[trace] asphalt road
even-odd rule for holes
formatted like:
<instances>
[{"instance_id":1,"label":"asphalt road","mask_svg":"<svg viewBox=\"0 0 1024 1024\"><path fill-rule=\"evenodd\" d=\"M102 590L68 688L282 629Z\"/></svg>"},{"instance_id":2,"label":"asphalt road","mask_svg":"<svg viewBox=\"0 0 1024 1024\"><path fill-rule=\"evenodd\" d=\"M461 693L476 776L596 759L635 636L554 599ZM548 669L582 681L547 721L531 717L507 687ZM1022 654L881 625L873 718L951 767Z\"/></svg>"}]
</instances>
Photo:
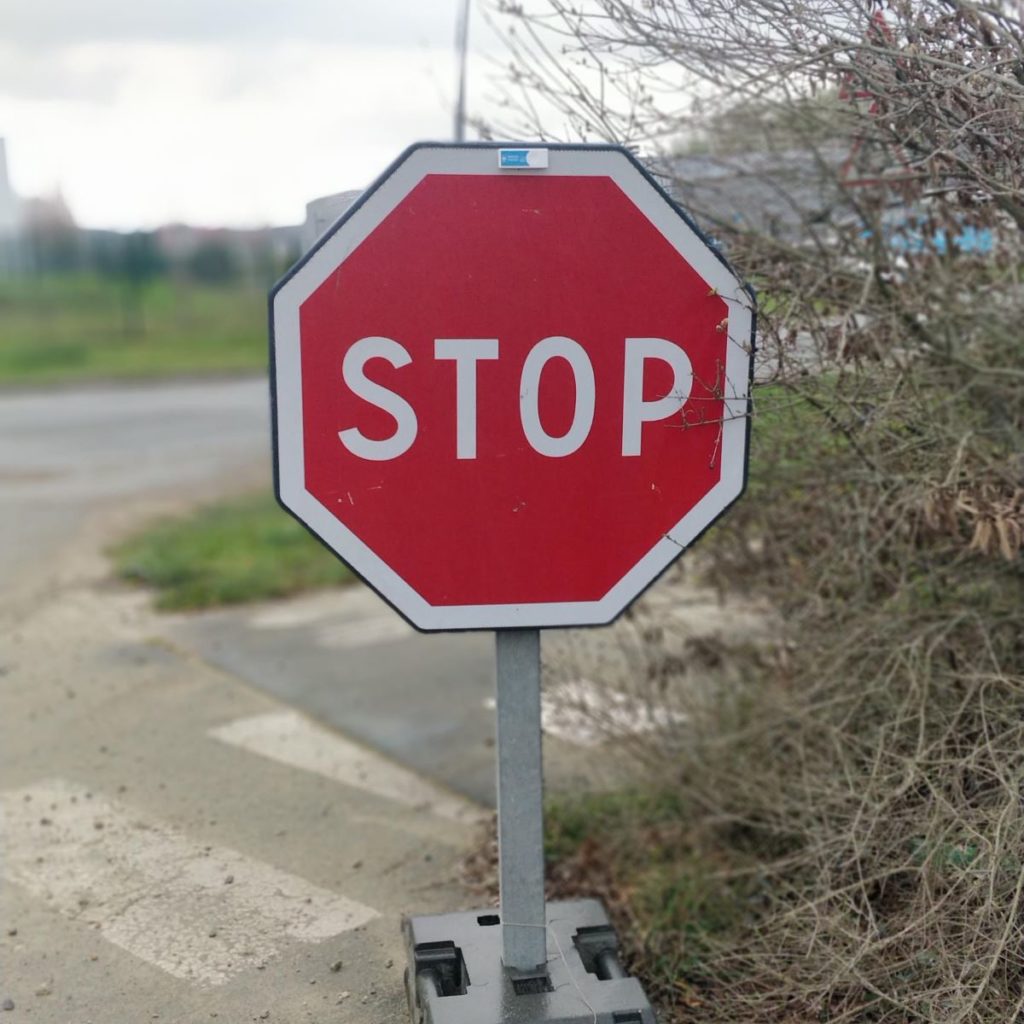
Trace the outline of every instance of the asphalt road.
<instances>
[{"instance_id":1,"label":"asphalt road","mask_svg":"<svg viewBox=\"0 0 1024 1024\"><path fill-rule=\"evenodd\" d=\"M154 493L173 493L269 465L269 440L267 384L258 379L138 386L106 386L22 393L0 392L0 579L8 581L56 550L73 535L85 517L115 503Z\"/></svg>"}]
</instances>

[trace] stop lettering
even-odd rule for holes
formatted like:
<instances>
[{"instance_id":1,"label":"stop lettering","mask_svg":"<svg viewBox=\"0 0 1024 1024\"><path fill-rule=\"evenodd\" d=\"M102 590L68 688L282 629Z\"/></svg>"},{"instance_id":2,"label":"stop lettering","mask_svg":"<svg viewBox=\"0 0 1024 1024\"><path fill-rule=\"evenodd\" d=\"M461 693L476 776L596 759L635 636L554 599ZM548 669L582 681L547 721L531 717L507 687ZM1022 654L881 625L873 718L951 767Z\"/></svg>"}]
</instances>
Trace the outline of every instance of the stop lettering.
<instances>
[{"instance_id":1,"label":"stop lettering","mask_svg":"<svg viewBox=\"0 0 1024 1024\"><path fill-rule=\"evenodd\" d=\"M588 624L612 619L741 493L745 477L752 321L750 297L730 269L628 154L613 147L549 147L546 169L501 170L496 146L415 146L393 166L274 292L272 311L277 485L280 501L420 629Z\"/></svg>"},{"instance_id":2,"label":"stop lettering","mask_svg":"<svg viewBox=\"0 0 1024 1024\"><path fill-rule=\"evenodd\" d=\"M583 346L568 337L552 336L539 341L528 353L519 378L520 418L524 435L535 452L553 458L565 457L577 451L591 434L596 402L596 383L592 364ZM626 338L624 345L621 452L622 456L640 456L642 444L642 426L645 421L661 420L683 409L692 387L692 369L684 350L661 338ZM413 360L402 344L385 337L362 338L348 349L342 363L342 378L352 393L393 416L395 431L386 438L371 439L354 426L338 432L341 442L352 455L372 461L389 461L406 453L416 440L419 419L409 401L366 376L366 364L376 357L399 369ZM455 408L456 412L455 452L458 459L477 458L477 362L499 359L499 339L435 339L434 359L456 362ZM568 429L560 437L548 433L541 421L539 401L540 385L544 369L552 359L563 359L572 372L572 394L564 403L572 410ZM643 397L644 363L649 359L659 359L672 369L672 385L665 396L646 402Z\"/></svg>"}]
</instances>

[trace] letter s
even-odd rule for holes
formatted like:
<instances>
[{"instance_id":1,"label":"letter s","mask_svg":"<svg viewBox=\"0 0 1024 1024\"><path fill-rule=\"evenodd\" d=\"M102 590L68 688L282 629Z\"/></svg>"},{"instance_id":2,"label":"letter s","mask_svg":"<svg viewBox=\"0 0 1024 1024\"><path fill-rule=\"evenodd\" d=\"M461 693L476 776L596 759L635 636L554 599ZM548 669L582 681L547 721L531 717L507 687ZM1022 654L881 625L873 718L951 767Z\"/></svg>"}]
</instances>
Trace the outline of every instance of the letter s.
<instances>
[{"instance_id":1,"label":"letter s","mask_svg":"<svg viewBox=\"0 0 1024 1024\"><path fill-rule=\"evenodd\" d=\"M399 457L409 449L416 439L418 428L415 412L408 402L394 392L368 379L364 372L365 364L372 358L382 358L396 368L410 364L411 357L405 348L393 340L383 337L366 337L352 345L345 354L342 370L345 383L355 395L390 414L396 421L396 431L386 439L376 440L368 438L355 427L340 431L338 436L345 447L355 456L372 461L385 461Z\"/></svg>"}]
</instances>

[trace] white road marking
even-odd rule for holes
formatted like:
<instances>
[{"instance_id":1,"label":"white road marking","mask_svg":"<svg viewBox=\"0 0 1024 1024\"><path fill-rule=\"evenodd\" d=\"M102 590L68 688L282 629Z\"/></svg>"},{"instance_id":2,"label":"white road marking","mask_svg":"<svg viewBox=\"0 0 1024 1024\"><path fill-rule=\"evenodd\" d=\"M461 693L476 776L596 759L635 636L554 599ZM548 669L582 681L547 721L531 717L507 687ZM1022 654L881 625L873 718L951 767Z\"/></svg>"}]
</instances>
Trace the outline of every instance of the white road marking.
<instances>
[{"instance_id":1,"label":"white road marking","mask_svg":"<svg viewBox=\"0 0 1024 1024\"><path fill-rule=\"evenodd\" d=\"M440 789L414 773L361 746L315 724L294 711L280 711L244 718L210 730L211 737L299 769L315 773L349 786L455 821L470 823L480 819L481 811L468 801Z\"/></svg>"},{"instance_id":2,"label":"white road marking","mask_svg":"<svg viewBox=\"0 0 1024 1024\"><path fill-rule=\"evenodd\" d=\"M0 795L5 821L4 875L62 914L92 924L108 940L137 957L177 977L213 986L276 956L290 941L316 942L352 929L378 916L378 911L226 847L205 845L166 824L141 818L133 809L70 782L57 779Z\"/></svg>"},{"instance_id":3,"label":"white road marking","mask_svg":"<svg viewBox=\"0 0 1024 1024\"><path fill-rule=\"evenodd\" d=\"M642 734L670 727L686 721L686 715L605 686L599 686L585 678L566 682L544 691L541 698L542 729L546 733L578 746L593 747L616 737ZM487 698L484 703L487 708L495 708L495 698Z\"/></svg>"},{"instance_id":4,"label":"white road marking","mask_svg":"<svg viewBox=\"0 0 1024 1024\"><path fill-rule=\"evenodd\" d=\"M319 593L272 604L255 612L249 621L252 628L265 630L307 627L315 629L315 642L320 646L332 649L352 649L386 643L412 635L413 629L368 588L355 584L344 589Z\"/></svg>"}]
</instances>

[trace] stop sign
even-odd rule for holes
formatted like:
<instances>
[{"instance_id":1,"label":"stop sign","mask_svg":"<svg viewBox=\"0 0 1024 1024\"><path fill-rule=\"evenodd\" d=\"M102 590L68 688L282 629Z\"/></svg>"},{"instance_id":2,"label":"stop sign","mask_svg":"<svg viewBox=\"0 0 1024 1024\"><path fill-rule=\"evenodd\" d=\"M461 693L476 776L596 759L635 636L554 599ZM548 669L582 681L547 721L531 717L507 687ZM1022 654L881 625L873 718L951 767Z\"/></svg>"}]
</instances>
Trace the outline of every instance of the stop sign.
<instances>
[{"instance_id":1,"label":"stop sign","mask_svg":"<svg viewBox=\"0 0 1024 1024\"><path fill-rule=\"evenodd\" d=\"M272 350L276 486L280 502L419 629L430 630L598 624L612 620L739 496L745 483L753 331L752 298L726 263L628 152L611 146L509 147L424 144L405 152L277 287L272 294Z\"/></svg>"}]
</instances>

